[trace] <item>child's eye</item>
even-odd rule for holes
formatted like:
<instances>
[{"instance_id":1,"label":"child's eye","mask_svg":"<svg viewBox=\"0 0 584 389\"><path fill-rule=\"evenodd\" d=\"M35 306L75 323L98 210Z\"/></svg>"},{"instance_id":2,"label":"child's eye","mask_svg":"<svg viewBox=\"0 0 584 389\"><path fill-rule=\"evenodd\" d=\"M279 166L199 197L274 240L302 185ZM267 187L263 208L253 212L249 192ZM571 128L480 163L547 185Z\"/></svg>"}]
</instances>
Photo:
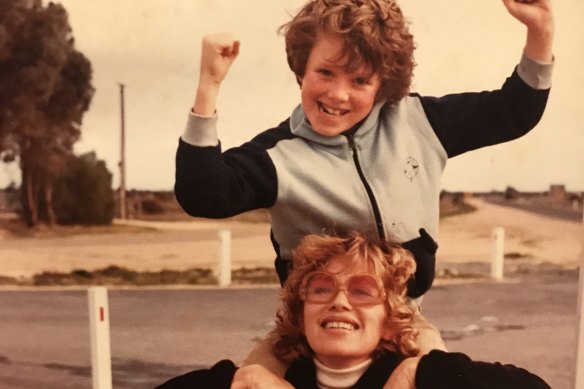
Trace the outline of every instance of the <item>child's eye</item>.
<instances>
[{"instance_id":1,"label":"child's eye","mask_svg":"<svg viewBox=\"0 0 584 389\"><path fill-rule=\"evenodd\" d=\"M319 69L318 72L319 73L324 76L327 77L331 77L333 74L333 72L327 69Z\"/></svg>"},{"instance_id":2,"label":"child's eye","mask_svg":"<svg viewBox=\"0 0 584 389\"><path fill-rule=\"evenodd\" d=\"M364 85L368 84L369 80L366 78L362 77L358 77L354 79L354 82L358 85Z\"/></svg>"}]
</instances>

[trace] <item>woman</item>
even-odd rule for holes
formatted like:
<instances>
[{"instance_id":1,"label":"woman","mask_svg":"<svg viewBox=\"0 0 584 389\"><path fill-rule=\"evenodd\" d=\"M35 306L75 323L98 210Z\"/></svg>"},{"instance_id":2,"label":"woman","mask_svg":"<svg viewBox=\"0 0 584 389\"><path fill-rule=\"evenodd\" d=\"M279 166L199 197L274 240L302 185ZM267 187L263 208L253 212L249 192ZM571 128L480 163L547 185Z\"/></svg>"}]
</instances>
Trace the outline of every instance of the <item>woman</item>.
<instances>
[{"instance_id":1,"label":"woman","mask_svg":"<svg viewBox=\"0 0 584 389\"><path fill-rule=\"evenodd\" d=\"M550 388L542 379L516 366L472 361L463 354L435 350L421 357L417 356L416 333L412 325L415 310L406 303L406 287L417 266L410 253L396 244L372 242L360 234L352 234L346 237L312 235L305 237L294 252L294 265L283 290L276 328L272 335L273 353L290 366L283 379L258 364L239 369L230 361L222 361L209 369L196 371L174 378L157 388L161 389L184 388L300 388L304 389L351 388L383 388L386 382L393 388L411 388L428 389L452 387L457 388ZM238 378L232 387L233 378L237 374Z\"/></svg>"}]
</instances>

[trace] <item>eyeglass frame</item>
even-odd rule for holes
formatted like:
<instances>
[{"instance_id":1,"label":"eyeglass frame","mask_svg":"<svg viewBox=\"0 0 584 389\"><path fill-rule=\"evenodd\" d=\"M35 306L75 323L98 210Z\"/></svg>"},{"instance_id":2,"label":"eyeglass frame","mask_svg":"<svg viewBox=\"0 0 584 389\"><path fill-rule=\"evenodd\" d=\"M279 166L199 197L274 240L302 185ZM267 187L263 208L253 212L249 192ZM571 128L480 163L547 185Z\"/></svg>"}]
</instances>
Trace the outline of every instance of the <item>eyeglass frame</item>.
<instances>
[{"instance_id":1,"label":"eyeglass frame","mask_svg":"<svg viewBox=\"0 0 584 389\"><path fill-rule=\"evenodd\" d=\"M316 271L312 271L306 274L302 279L299 293L300 299L306 303L307 302L314 304L329 304L334 301L340 292L343 291L350 304L354 306L369 306L381 304L386 300L387 293L381 280L374 276L368 273L352 274L342 286L334 274L326 271L318 270ZM380 293L376 300L368 303L354 303L352 300L351 295L348 291L347 288L352 278L361 276L366 276L372 278L375 282ZM335 293L332 294L330 300L325 302L307 300L307 283L311 276L317 274L323 274L331 277L334 281Z\"/></svg>"}]
</instances>

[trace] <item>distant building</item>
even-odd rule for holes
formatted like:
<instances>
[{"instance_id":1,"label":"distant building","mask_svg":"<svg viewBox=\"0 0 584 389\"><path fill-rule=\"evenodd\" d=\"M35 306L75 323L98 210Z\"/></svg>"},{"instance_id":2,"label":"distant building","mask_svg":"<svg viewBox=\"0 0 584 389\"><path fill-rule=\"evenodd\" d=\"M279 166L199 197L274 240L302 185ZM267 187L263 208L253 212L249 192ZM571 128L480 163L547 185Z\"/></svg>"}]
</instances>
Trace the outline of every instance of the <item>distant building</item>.
<instances>
[{"instance_id":1,"label":"distant building","mask_svg":"<svg viewBox=\"0 0 584 389\"><path fill-rule=\"evenodd\" d=\"M553 203L561 203L565 202L568 198L568 194L565 188L565 185L559 184L551 184L550 187L549 194L551 199Z\"/></svg>"}]
</instances>

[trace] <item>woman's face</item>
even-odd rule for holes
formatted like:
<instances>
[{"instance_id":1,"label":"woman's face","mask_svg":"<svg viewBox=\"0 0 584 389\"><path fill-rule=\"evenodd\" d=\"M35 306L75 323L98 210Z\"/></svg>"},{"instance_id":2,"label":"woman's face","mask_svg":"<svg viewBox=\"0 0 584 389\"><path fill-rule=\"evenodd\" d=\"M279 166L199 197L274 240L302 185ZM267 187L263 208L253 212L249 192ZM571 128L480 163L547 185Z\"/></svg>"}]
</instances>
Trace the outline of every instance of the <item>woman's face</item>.
<instances>
[{"instance_id":1,"label":"woman's face","mask_svg":"<svg viewBox=\"0 0 584 389\"><path fill-rule=\"evenodd\" d=\"M343 42L338 38L325 35L319 35L307 61L304 75L301 80L301 96L302 104L305 114L313 129L318 133L324 136L335 136L353 127L369 114L374 104L381 82L377 73L372 73L363 65L355 71L348 72L343 62L342 55Z\"/></svg>"},{"instance_id":2,"label":"woman's face","mask_svg":"<svg viewBox=\"0 0 584 389\"><path fill-rule=\"evenodd\" d=\"M383 302L367 305L352 306L345 291L340 291L330 303L313 303L306 301L304 305L304 334L317 359L328 367L335 368L346 368L360 363L370 358L373 352L386 332L385 320L386 316L386 308ZM333 257L326 264L324 271L333 273L342 289L352 275L368 273L377 278L366 263L361 263L356 265L350 264L344 257Z\"/></svg>"}]
</instances>

